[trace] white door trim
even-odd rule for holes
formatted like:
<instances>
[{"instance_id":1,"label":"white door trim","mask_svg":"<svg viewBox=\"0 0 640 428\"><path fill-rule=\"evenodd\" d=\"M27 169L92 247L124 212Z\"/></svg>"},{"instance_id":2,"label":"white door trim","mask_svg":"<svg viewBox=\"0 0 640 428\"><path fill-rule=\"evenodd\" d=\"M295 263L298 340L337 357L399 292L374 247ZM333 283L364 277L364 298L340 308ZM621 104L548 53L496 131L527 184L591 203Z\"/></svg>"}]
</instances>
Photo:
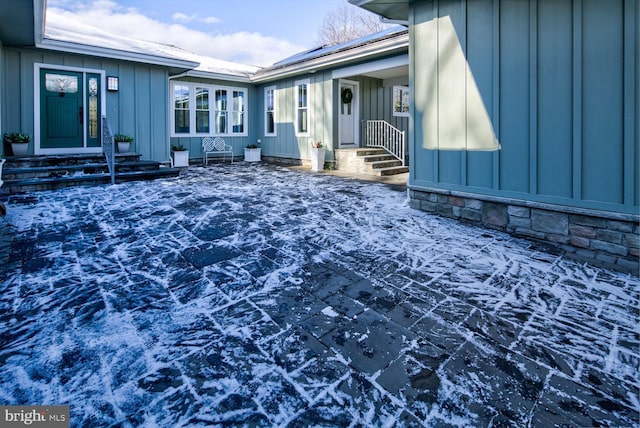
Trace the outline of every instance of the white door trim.
<instances>
[{"instance_id":1,"label":"white door trim","mask_svg":"<svg viewBox=\"0 0 640 428\"><path fill-rule=\"evenodd\" d=\"M349 147L359 147L360 143L359 139L360 135L359 94L359 82L345 79L339 79L338 90L338 108L337 112L338 122L338 137L339 139L338 148ZM354 95L352 101L353 115L354 119L353 124L354 128L353 131L355 146L351 144L347 145L343 145L341 140L342 132L342 127L340 115L341 109L341 90L343 84L354 85Z\"/></svg>"},{"instance_id":2,"label":"white door trim","mask_svg":"<svg viewBox=\"0 0 640 428\"><path fill-rule=\"evenodd\" d=\"M41 63L34 63L34 154L38 155L53 154L71 154L94 153L102 153L102 147L87 147L86 134L86 128L83 137L84 140L82 148L58 149L44 149L40 147L41 134L40 99L40 73L41 69L47 69L65 71L69 71L83 73L83 88L86 87L86 73L100 74L101 78L100 86L101 106L101 112L106 113L106 74L105 70L65 66ZM86 97L83 95L83 111L87 111L86 101ZM85 127L88 126L85 121Z\"/></svg>"}]
</instances>

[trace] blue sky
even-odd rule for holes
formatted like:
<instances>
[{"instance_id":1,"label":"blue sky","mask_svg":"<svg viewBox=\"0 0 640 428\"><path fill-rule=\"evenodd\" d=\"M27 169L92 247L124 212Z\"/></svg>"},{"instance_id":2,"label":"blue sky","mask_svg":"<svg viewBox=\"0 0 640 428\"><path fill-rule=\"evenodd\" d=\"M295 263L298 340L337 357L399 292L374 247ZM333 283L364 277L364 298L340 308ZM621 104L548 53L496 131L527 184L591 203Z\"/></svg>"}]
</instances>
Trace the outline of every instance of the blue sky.
<instances>
[{"instance_id":1,"label":"blue sky","mask_svg":"<svg viewBox=\"0 0 640 428\"><path fill-rule=\"evenodd\" d=\"M347 0L146 0L47 0L47 18L63 17L68 20L91 25L133 38L168 43L196 52L222 59L255 65L265 66L298 52L316 46L317 30L328 13Z\"/></svg>"}]
</instances>

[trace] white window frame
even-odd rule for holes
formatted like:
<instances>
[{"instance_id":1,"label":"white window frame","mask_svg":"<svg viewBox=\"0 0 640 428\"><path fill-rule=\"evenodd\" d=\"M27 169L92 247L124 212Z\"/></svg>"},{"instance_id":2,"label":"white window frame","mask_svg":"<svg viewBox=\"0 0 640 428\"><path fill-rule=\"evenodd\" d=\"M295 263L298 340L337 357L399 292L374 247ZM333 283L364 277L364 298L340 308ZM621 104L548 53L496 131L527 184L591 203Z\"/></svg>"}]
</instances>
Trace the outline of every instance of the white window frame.
<instances>
[{"instance_id":1,"label":"white window frame","mask_svg":"<svg viewBox=\"0 0 640 428\"><path fill-rule=\"evenodd\" d=\"M206 85L195 85L195 91L194 95L196 103L194 106L194 111L196 123L196 127L194 128L198 134L207 134L211 132L212 123L211 122L211 92L210 88ZM197 120L198 112L206 112L208 116L208 122L209 132L197 132ZM197 99L198 95L197 91L198 89L207 90L207 109L199 109L197 103Z\"/></svg>"},{"instance_id":2,"label":"white window frame","mask_svg":"<svg viewBox=\"0 0 640 428\"><path fill-rule=\"evenodd\" d=\"M276 89L276 85L270 86L264 88L264 136L277 136L277 127L276 114L277 110ZM269 132L268 127L269 119L269 113L272 113L273 121L273 132ZM269 110L268 107L269 92L272 92L273 110Z\"/></svg>"},{"instance_id":3,"label":"white window frame","mask_svg":"<svg viewBox=\"0 0 640 428\"><path fill-rule=\"evenodd\" d=\"M310 127L312 122L311 117L311 88L310 79L304 79L295 82L294 105L294 113L295 135L298 137L306 137L310 136ZM301 132L299 129L299 111L306 108L307 114L307 132ZM299 107L299 90L302 85L306 85L307 88L306 105L305 107Z\"/></svg>"},{"instance_id":4,"label":"white window frame","mask_svg":"<svg viewBox=\"0 0 640 428\"><path fill-rule=\"evenodd\" d=\"M215 136L238 137L244 137L248 136L248 107L249 103L248 96L249 92L247 87L213 85L184 81L180 81L176 80L171 82L170 89L170 117L171 137L194 137ZM176 133L175 128L175 86L187 86L189 90L189 133ZM196 88L202 88L209 90L209 132L196 132ZM217 107L215 100L216 90L222 90L227 91L227 98L226 109L224 110L227 120L225 133L216 133L216 127L215 116ZM242 98L243 128L242 132L233 132L232 120L236 111L233 110L232 96L234 91L243 93Z\"/></svg>"},{"instance_id":5,"label":"white window frame","mask_svg":"<svg viewBox=\"0 0 640 428\"><path fill-rule=\"evenodd\" d=\"M393 87L392 98L392 106L393 116L400 117L410 117L410 94L408 86L402 86L398 85ZM402 111L403 103L404 100L403 93L406 93L406 105L407 111ZM400 96L400 112L396 109L398 93Z\"/></svg>"}]
</instances>

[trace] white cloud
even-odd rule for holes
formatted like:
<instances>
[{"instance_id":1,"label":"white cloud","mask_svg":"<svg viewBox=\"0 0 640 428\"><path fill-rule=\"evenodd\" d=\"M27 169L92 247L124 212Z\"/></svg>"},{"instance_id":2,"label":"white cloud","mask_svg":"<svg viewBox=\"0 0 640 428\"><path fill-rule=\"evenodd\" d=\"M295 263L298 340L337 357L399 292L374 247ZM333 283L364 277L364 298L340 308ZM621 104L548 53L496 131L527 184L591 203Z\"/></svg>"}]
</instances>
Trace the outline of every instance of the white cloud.
<instances>
[{"instance_id":1,"label":"white cloud","mask_svg":"<svg viewBox=\"0 0 640 428\"><path fill-rule=\"evenodd\" d=\"M194 16L189 16L183 13L177 12L172 15L172 20L180 22L188 22L193 20L194 18Z\"/></svg>"},{"instance_id":2,"label":"white cloud","mask_svg":"<svg viewBox=\"0 0 640 428\"><path fill-rule=\"evenodd\" d=\"M254 65L267 66L306 48L284 39L267 36L256 32L238 32L226 34L216 34L198 31L183 25L194 17L178 12L173 15L174 22L168 23L143 15L136 8L126 8L112 0L94 0L90 2L74 0L49 0L47 8L47 20L55 21L56 17L88 25L95 25L96 28L134 39L151 41L173 45L207 56L220 59ZM198 19L210 23L221 22L215 16Z\"/></svg>"},{"instance_id":3,"label":"white cloud","mask_svg":"<svg viewBox=\"0 0 640 428\"><path fill-rule=\"evenodd\" d=\"M210 16L203 19L202 21L208 24L212 24L221 22L222 21L218 18L214 16Z\"/></svg>"}]
</instances>

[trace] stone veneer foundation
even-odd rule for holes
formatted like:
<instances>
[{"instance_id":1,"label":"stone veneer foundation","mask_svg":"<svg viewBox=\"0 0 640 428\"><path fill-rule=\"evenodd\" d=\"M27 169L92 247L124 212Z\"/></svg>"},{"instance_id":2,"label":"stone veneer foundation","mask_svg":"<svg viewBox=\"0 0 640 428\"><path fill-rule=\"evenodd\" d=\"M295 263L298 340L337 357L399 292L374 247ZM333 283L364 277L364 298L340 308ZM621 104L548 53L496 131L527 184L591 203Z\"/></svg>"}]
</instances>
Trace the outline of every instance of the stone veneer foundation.
<instances>
[{"instance_id":1,"label":"stone veneer foundation","mask_svg":"<svg viewBox=\"0 0 640 428\"><path fill-rule=\"evenodd\" d=\"M507 232L511 234L541 242L563 250L570 257L591 262L609 268L640 275L640 216L591 210L497 197L481 196L474 194L436 189L421 189L409 188L410 206L417 209Z\"/></svg>"}]
</instances>

